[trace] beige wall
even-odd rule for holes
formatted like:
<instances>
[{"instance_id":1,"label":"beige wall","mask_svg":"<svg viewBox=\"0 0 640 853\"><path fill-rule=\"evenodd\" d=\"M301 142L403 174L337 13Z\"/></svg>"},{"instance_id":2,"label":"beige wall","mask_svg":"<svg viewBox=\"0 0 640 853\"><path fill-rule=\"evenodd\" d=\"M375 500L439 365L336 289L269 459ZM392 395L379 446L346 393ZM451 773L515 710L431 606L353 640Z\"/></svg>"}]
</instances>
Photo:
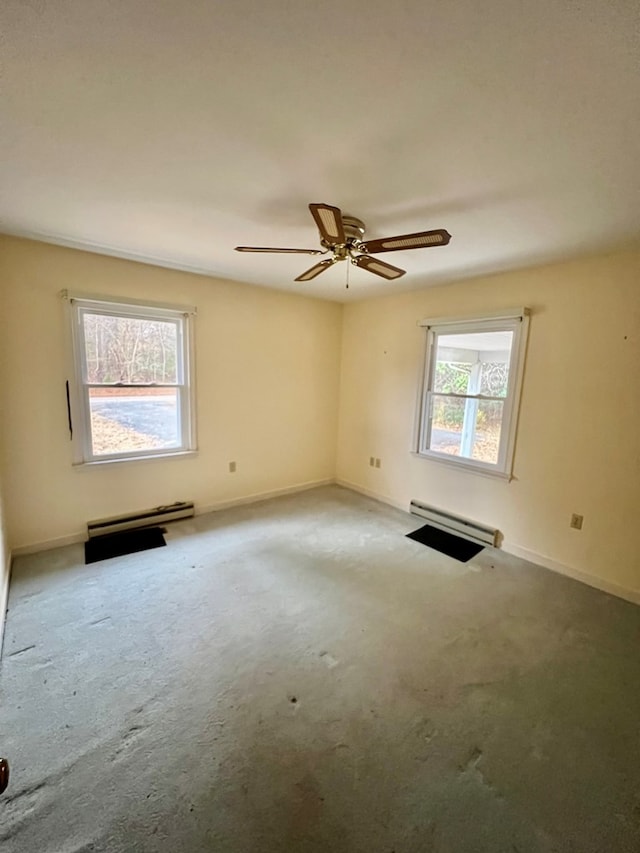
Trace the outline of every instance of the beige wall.
<instances>
[{"instance_id":1,"label":"beige wall","mask_svg":"<svg viewBox=\"0 0 640 853\"><path fill-rule=\"evenodd\" d=\"M180 500L194 500L200 507L333 478L335 470L341 319L341 307L337 304L12 238L0 237L0 282L5 306L0 319L0 347L4 355L0 384L5 401L5 508L10 545L15 548L82 533L86 520ZM65 343L68 332L59 291L66 288L82 292L197 305L196 350L199 455L192 457L72 469L64 385L69 374L65 360ZM227 473L230 460L237 461L237 474Z\"/></svg>"},{"instance_id":2,"label":"beige wall","mask_svg":"<svg viewBox=\"0 0 640 853\"><path fill-rule=\"evenodd\" d=\"M1 652L8 595L10 567L10 550L7 532L3 498L4 468L4 436L3 427L4 405L3 363L4 351L0 344L0 652ZM4 293L0 285L0 318L5 317Z\"/></svg>"},{"instance_id":3,"label":"beige wall","mask_svg":"<svg viewBox=\"0 0 640 853\"><path fill-rule=\"evenodd\" d=\"M186 498L204 507L334 478L405 508L414 497L500 528L507 549L617 590L640 590L640 566L636 515L640 500L640 387L640 252L624 252L344 306L12 238L0 238L0 386L5 404L3 485L5 500L5 541L17 548L82 534L86 520ZM66 421L64 344L67 332L59 290L64 289L197 305L198 457L73 470ZM425 316L466 315L522 305L530 306L532 315L513 482L458 471L410 454L424 332L415 323ZM584 530L578 533L567 526L572 511L585 515ZM382 458L381 470L368 467L371 455ZM238 463L236 475L226 471L230 459Z\"/></svg>"},{"instance_id":4,"label":"beige wall","mask_svg":"<svg viewBox=\"0 0 640 853\"><path fill-rule=\"evenodd\" d=\"M1 654L8 595L9 584L10 562L10 556L8 539L6 535L2 489L2 482L0 476L0 652Z\"/></svg>"},{"instance_id":5,"label":"beige wall","mask_svg":"<svg viewBox=\"0 0 640 853\"><path fill-rule=\"evenodd\" d=\"M413 497L499 528L504 533L506 549L599 578L612 589L640 590L640 539L638 521L640 500L640 252L624 252L347 305L344 312L338 465L338 478L406 508ZM463 472L410 454L418 377L426 333L415 325L420 318L472 314L524 305L532 310L513 482ZM584 527L580 533L569 528L570 513L584 514ZM381 457L381 470L369 468L369 456Z\"/></svg>"}]
</instances>

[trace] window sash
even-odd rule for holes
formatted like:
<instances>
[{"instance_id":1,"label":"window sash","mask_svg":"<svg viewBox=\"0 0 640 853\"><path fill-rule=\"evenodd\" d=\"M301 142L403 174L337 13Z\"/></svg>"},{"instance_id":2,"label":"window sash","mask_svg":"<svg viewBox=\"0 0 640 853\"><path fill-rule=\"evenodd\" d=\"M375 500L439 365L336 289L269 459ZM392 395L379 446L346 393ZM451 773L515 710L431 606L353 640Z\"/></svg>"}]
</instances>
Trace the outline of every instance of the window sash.
<instances>
[{"instance_id":1,"label":"window sash","mask_svg":"<svg viewBox=\"0 0 640 853\"><path fill-rule=\"evenodd\" d=\"M184 384L184 378L185 368L184 364L185 348L183 326L185 319L184 313L176 316L176 312L169 312L165 309L155 312L151 309L143 309L132 305L132 311L127 311L124 307L116 306L111 310L101 307L95 309L88 305L79 304L77 309L78 313L78 320L79 352L81 359L82 382L89 385L87 377L88 364L84 319L86 314L152 322L154 321L173 324L176 329L176 370L177 384ZM140 384L132 383L132 386Z\"/></svg>"},{"instance_id":2,"label":"window sash","mask_svg":"<svg viewBox=\"0 0 640 853\"><path fill-rule=\"evenodd\" d=\"M507 396L491 396L480 394L460 394L452 392L444 392L429 390L428 393L433 396L446 397L457 399L468 399L484 401L493 401L504 402L507 400Z\"/></svg>"},{"instance_id":3,"label":"window sash","mask_svg":"<svg viewBox=\"0 0 640 853\"><path fill-rule=\"evenodd\" d=\"M161 306L130 304L123 301L111 302L106 298L93 301L89 298L72 297L68 294L62 293L68 299L72 320L72 337L76 395L77 404L74 408L79 427L74 433L75 437L74 464L96 463L150 457L167 456L195 450L195 417L193 397L194 390L193 373L193 346L192 319L195 309ZM84 329L84 314L173 323L176 327L176 383L97 383L87 381L87 356ZM94 454L90 401L91 388L159 388L169 388L176 391L177 401L177 431L178 443L174 446Z\"/></svg>"},{"instance_id":4,"label":"window sash","mask_svg":"<svg viewBox=\"0 0 640 853\"><path fill-rule=\"evenodd\" d=\"M441 461L457 467L473 469L510 477L515 443L515 430L524 362L524 350L528 328L528 309L522 309L521 316L489 317L485 319L453 320L443 322L431 321L419 324L427 328L426 347L423 369L415 451L420 455ZM511 330L513 334L508 364L509 374L505 397L492 397L480 394L459 394L433 391L437 361L438 337L456 334L468 334ZM497 463L490 463L463 456L456 456L430 449L432 430L433 396L456 399L497 401L504 404Z\"/></svg>"},{"instance_id":5,"label":"window sash","mask_svg":"<svg viewBox=\"0 0 640 853\"><path fill-rule=\"evenodd\" d=\"M88 388L113 388L117 389L130 388L178 388L185 387L185 383L124 383L120 382L114 383L100 383L82 382Z\"/></svg>"},{"instance_id":6,"label":"window sash","mask_svg":"<svg viewBox=\"0 0 640 853\"><path fill-rule=\"evenodd\" d=\"M141 449L136 449L129 451L116 451L112 453L93 453L93 437L91 415L91 399L89 391L91 386L85 384L85 391L83 398L84 420L88 427L83 430L85 460L90 461L107 461L117 459L160 456L190 451L190 441L189 430L183 427L189 422L190 409L189 390L187 386L164 386L177 389L177 435L179 440L177 444L168 447ZM94 386L111 388L115 386Z\"/></svg>"}]
</instances>

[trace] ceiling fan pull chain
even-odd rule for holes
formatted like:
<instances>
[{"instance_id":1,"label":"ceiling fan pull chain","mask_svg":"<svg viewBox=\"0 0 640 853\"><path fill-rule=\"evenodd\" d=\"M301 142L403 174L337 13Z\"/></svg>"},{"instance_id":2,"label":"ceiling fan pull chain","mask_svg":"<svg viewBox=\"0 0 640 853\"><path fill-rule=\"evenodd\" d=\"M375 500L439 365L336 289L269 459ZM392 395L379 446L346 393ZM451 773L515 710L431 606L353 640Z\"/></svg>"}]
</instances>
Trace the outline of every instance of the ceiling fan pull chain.
<instances>
[{"instance_id":1,"label":"ceiling fan pull chain","mask_svg":"<svg viewBox=\"0 0 640 853\"><path fill-rule=\"evenodd\" d=\"M349 258L347 259L346 276L346 288L348 291L349 287L349 275L350 271L351 259Z\"/></svg>"}]
</instances>

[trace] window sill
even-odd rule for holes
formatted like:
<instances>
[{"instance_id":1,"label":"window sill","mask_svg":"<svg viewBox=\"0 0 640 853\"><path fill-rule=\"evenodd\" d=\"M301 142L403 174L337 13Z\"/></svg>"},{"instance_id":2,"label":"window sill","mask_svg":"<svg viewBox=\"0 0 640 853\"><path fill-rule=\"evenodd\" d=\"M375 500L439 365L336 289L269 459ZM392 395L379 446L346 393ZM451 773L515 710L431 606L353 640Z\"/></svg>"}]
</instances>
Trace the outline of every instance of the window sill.
<instances>
[{"instance_id":1,"label":"window sill","mask_svg":"<svg viewBox=\"0 0 640 853\"><path fill-rule=\"evenodd\" d=\"M100 460L94 460L74 463L72 467L76 470L132 463L159 462L157 461L180 459L198 456L198 449L194 450L178 451L172 453L155 454L125 457L111 458Z\"/></svg>"},{"instance_id":2,"label":"window sill","mask_svg":"<svg viewBox=\"0 0 640 853\"><path fill-rule=\"evenodd\" d=\"M439 454L412 451L412 456L422 459L439 463L452 469L488 477L492 479L497 479L510 482L514 479L512 474L503 471L493 470L479 466L470 461L462 461L457 457L452 457L446 458Z\"/></svg>"}]
</instances>

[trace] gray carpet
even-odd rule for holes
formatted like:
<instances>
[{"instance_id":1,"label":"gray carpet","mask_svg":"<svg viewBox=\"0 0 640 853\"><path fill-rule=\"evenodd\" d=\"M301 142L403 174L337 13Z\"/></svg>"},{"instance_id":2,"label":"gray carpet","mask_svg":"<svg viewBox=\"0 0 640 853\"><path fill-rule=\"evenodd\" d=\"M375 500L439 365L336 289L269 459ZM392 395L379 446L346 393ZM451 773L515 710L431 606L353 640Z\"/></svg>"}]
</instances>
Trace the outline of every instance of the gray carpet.
<instances>
[{"instance_id":1,"label":"gray carpet","mask_svg":"<svg viewBox=\"0 0 640 853\"><path fill-rule=\"evenodd\" d=\"M1 680L1 751L12 761L12 784L0 801L2 853L59 853L141 851L264 853L303 851L378 853L525 853L559 851L610 853L640 850L640 608L495 551L486 550L467 564L458 563L403 536L420 521L334 486L170 525L167 547L85 567L80 545L15 560Z\"/></svg>"}]
</instances>

